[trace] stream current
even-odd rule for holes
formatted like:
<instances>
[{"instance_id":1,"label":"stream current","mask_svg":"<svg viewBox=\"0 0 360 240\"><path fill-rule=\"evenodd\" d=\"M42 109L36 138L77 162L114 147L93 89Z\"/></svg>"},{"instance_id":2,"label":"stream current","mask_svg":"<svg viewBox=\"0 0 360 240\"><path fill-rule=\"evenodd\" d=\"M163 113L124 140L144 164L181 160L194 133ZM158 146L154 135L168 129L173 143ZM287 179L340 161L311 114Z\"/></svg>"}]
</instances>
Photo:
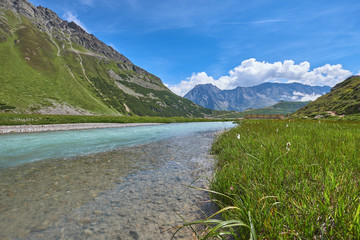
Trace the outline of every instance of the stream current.
<instances>
[{"instance_id":1,"label":"stream current","mask_svg":"<svg viewBox=\"0 0 360 240\"><path fill-rule=\"evenodd\" d=\"M187 123L113 129L99 129L76 131L28 134L19 134L0 136L0 142L3 146L6 137L7 146L16 151L15 147L7 143L20 141L21 137L34 140L23 143L32 147L18 146L22 153L17 155L0 150L0 222L0 239L170 239L178 226L184 223L178 215L189 221L203 218L214 210L207 193L187 187L189 185L205 188L212 173L213 157L208 154L214 138L219 131L233 127L233 123ZM177 234L175 239L192 239L192 233L185 228ZM48 139L57 139L54 134L66 135L77 138L76 142L60 135L61 140L55 145ZM52 152L49 146L44 147L48 153L37 155L42 144L55 146ZM78 155L73 151L74 147L78 151ZM124 136L131 141L123 140ZM91 142L89 146L83 142Z\"/></svg>"}]
</instances>

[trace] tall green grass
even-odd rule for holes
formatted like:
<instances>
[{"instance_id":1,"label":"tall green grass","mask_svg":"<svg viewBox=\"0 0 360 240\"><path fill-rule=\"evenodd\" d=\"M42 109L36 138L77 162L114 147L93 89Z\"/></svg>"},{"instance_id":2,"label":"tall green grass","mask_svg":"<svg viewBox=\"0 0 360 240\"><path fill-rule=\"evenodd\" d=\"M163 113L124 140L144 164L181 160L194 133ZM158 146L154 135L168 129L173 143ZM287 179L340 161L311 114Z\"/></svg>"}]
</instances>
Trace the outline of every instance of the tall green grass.
<instances>
[{"instance_id":1,"label":"tall green grass","mask_svg":"<svg viewBox=\"0 0 360 240\"><path fill-rule=\"evenodd\" d=\"M212 150L218 157L216 173L210 185L211 190L221 194L212 194L222 209L228 206L237 207L223 212L223 220L241 220L245 225L254 227L233 227L233 233L236 239L246 239L256 235L258 239L360 239L360 122L311 121L289 120L275 120L251 121L244 121L240 126L229 131L220 136L214 144ZM223 231L231 233L227 228Z\"/></svg>"}]
</instances>

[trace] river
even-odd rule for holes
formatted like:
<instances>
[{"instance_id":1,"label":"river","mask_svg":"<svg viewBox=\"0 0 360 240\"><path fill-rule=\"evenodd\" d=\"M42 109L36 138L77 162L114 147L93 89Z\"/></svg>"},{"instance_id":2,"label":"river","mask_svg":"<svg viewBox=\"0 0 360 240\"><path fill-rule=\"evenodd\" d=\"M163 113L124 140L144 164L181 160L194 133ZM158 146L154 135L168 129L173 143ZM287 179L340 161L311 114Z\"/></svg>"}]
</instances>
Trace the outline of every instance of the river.
<instances>
[{"instance_id":1,"label":"river","mask_svg":"<svg viewBox=\"0 0 360 240\"><path fill-rule=\"evenodd\" d=\"M167 124L153 126L88 130L5 135L0 136L0 239L170 239L177 226L183 223L177 213L188 221L203 218L204 214L212 211L207 193L190 188L186 185L205 187L211 174L214 159L209 154L209 148L218 131L234 127L232 123L213 123L199 123ZM175 239L190 239L192 235L189 230L179 231Z\"/></svg>"}]
</instances>

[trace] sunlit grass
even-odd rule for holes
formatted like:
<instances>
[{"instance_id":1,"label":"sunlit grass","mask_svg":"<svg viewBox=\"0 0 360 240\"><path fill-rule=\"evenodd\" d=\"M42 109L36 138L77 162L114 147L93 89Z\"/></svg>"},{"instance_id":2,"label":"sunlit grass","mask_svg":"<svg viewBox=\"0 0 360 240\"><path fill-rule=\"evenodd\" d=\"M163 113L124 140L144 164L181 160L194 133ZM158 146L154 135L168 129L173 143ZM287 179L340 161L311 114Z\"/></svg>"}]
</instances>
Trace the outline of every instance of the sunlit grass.
<instances>
[{"instance_id":1,"label":"sunlit grass","mask_svg":"<svg viewBox=\"0 0 360 240\"><path fill-rule=\"evenodd\" d=\"M211 190L207 190L221 209L215 214L222 213L222 220L214 219L214 215L202 220L184 224L183 228L200 224L206 226L206 230L202 232L196 232L197 239L228 239L224 236L232 235L236 239L360 239L360 122L332 121L268 120L253 121L249 120L241 123L239 127L232 129L217 138L213 146L212 151L218 158L214 177L210 184Z\"/></svg>"},{"instance_id":2,"label":"sunlit grass","mask_svg":"<svg viewBox=\"0 0 360 240\"><path fill-rule=\"evenodd\" d=\"M250 226L249 214L255 231L259 239L359 239L360 232L360 124L356 122L344 122L280 120L276 121L245 121L238 127L227 132L218 138L212 149L214 153L218 155L217 169L210 189L225 195L212 194L219 202L220 207L233 206L237 209L229 209L223 212L224 220L241 220L245 225ZM234 231L237 239L249 239L250 233L250 228L238 227Z\"/></svg>"}]
</instances>

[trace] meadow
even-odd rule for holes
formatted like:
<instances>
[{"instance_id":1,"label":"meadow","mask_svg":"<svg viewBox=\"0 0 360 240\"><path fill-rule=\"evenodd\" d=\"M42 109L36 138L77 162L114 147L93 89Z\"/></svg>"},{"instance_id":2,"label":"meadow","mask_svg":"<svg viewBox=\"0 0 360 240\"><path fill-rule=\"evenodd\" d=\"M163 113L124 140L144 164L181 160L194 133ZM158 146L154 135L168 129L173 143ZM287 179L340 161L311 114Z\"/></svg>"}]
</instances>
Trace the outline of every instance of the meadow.
<instances>
[{"instance_id":1,"label":"meadow","mask_svg":"<svg viewBox=\"0 0 360 240\"><path fill-rule=\"evenodd\" d=\"M29 114L0 113L0 125L32 125L55 124L78 123L179 123L190 122L231 121L231 119L214 119L196 118L174 117L160 117L132 116L122 116L100 115L92 115L87 116L81 115L51 115Z\"/></svg>"},{"instance_id":2,"label":"meadow","mask_svg":"<svg viewBox=\"0 0 360 240\"><path fill-rule=\"evenodd\" d=\"M236 239L360 239L360 122L299 120L248 120L240 123L238 127L234 128L218 137L212 148L212 152L217 155L217 159L215 175L210 184L211 195L222 210L223 220L210 219L196 223L208 223L211 227L207 232L208 236L217 236L221 238L222 234L233 234ZM213 223L217 224L215 228Z\"/></svg>"}]
</instances>

